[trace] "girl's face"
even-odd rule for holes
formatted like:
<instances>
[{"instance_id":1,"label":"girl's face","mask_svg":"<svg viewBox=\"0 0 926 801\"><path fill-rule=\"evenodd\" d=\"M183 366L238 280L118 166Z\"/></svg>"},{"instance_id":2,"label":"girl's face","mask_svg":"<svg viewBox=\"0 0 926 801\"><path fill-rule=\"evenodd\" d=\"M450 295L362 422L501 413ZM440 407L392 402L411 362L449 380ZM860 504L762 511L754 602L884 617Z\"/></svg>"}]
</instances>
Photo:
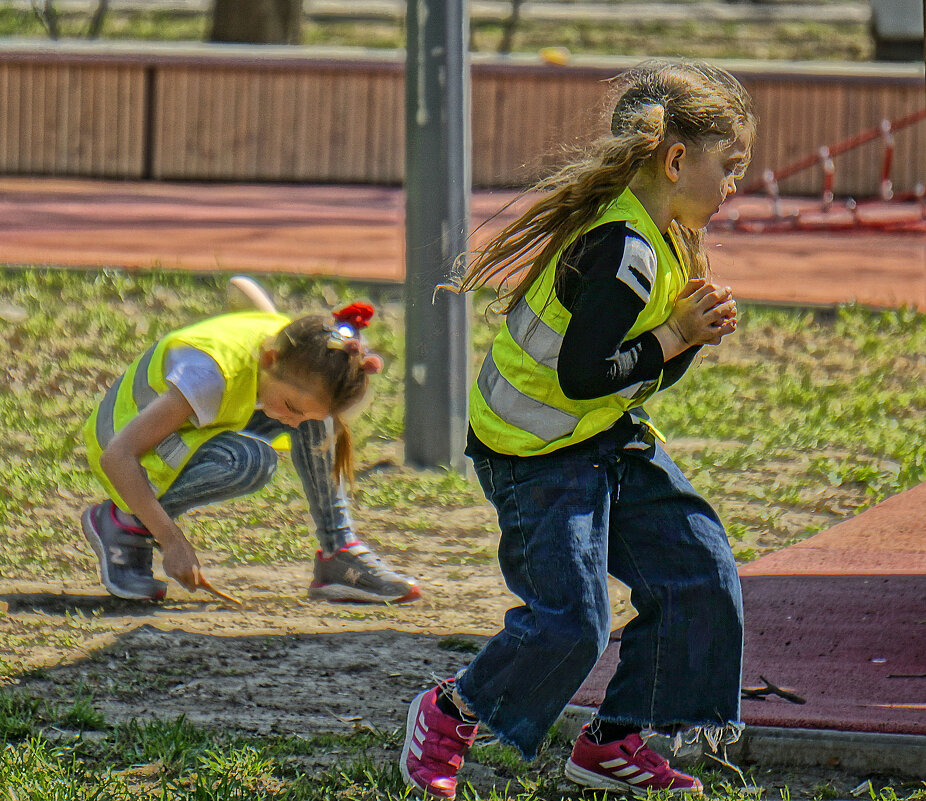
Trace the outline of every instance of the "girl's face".
<instances>
[{"instance_id":1,"label":"girl's face","mask_svg":"<svg viewBox=\"0 0 926 801\"><path fill-rule=\"evenodd\" d=\"M257 395L257 399L266 415L286 425L294 428L308 420L324 420L332 414L328 403L318 387L308 387L287 381L277 375L272 369L277 361L277 351L272 348L265 348L260 354L260 366Z\"/></svg>"},{"instance_id":2,"label":"girl's face","mask_svg":"<svg viewBox=\"0 0 926 801\"><path fill-rule=\"evenodd\" d=\"M684 154L677 163L678 171L672 213L674 219L682 225L693 229L704 228L728 196L736 192L736 180L742 177L748 162L748 146L742 135L734 142L723 149L709 148L705 150L695 145L686 148Z\"/></svg>"},{"instance_id":3,"label":"girl's face","mask_svg":"<svg viewBox=\"0 0 926 801\"><path fill-rule=\"evenodd\" d=\"M294 429L307 420L323 420L330 416L330 410L318 393L287 382L264 369L260 375L257 399L266 415Z\"/></svg>"}]
</instances>

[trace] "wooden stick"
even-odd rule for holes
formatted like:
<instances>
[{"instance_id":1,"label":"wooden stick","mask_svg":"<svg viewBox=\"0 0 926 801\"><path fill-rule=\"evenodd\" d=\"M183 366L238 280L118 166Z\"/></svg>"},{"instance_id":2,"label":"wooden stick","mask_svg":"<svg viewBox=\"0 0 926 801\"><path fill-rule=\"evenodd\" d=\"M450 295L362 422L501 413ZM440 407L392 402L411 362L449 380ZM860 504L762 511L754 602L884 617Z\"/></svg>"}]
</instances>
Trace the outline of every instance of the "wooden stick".
<instances>
[{"instance_id":1,"label":"wooden stick","mask_svg":"<svg viewBox=\"0 0 926 801\"><path fill-rule=\"evenodd\" d=\"M200 573L198 586L215 596L223 600L242 606L243 602L237 598L213 587L211 583Z\"/></svg>"}]
</instances>

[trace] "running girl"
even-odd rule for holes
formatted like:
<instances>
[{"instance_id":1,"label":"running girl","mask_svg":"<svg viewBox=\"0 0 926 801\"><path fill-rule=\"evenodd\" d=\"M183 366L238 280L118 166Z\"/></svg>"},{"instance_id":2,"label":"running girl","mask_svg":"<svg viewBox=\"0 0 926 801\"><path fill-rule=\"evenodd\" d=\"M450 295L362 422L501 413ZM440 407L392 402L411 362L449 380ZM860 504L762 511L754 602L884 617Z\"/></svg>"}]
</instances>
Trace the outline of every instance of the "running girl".
<instances>
[{"instance_id":1,"label":"running girl","mask_svg":"<svg viewBox=\"0 0 926 801\"><path fill-rule=\"evenodd\" d=\"M500 277L506 317L471 392L468 453L500 523L499 563L508 586L524 603L506 614L503 628L457 676L416 697L411 705L400 769L409 785L437 798L455 798L458 767L481 724L529 758L595 664L609 638L608 572L630 587L637 615L622 632L619 664L593 722L580 734L566 768L567 777L584 787L645 793L648 789L701 794L700 781L675 769L646 745L646 733L698 728L711 741L738 735L743 608L736 566L720 521L663 450L641 404L682 377L703 344L717 344L736 329L736 305L729 289L709 282L702 232L748 166L756 122L750 98L731 74L703 63L645 62L621 76L609 135L585 158L539 184L543 197L478 252L456 290L468 291Z\"/></svg>"}]
</instances>

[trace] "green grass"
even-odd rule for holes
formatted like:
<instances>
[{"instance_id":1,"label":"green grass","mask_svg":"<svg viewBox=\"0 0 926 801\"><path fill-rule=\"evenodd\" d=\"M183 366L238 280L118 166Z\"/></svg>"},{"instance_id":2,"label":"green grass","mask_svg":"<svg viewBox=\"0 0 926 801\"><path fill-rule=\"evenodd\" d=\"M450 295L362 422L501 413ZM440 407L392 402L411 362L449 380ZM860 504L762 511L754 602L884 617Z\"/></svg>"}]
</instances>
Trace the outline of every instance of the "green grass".
<instances>
[{"instance_id":1,"label":"green grass","mask_svg":"<svg viewBox=\"0 0 926 801\"><path fill-rule=\"evenodd\" d=\"M208 32L209 20L206 15L177 11L151 10L108 13L101 35L103 39L127 39L161 41L203 40ZM46 30L35 14L28 10L4 4L0 6L0 37L46 37ZM89 18L89 14L61 13L60 18L60 38L85 37Z\"/></svg>"},{"instance_id":2,"label":"green grass","mask_svg":"<svg viewBox=\"0 0 926 801\"><path fill-rule=\"evenodd\" d=\"M696 20L636 20L632 23L594 20L564 24L552 22L536 22L522 28L514 38L514 52L533 52L550 45L567 47L572 53L650 57L656 56L719 59L817 60L863 61L873 58L873 46L866 25L859 23L824 24L808 21L779 21L755 23L720 22ZM474 26L471 42L474 50L496 52L502 37L502 26L495 24Z\"/></svg>"},{"instance_id":3,"label":"green grass","mask_svg":"<svg viewBox=\"0 0 926 801\"><path fill-rule=\"evenodd\" d=\"M10 691L0 691L0 728L5 744L0 752L0 798L4 801L246 801L395 801L412 797L404 786L395 763L401 747L401 731L362 730L339 736L254 738L196 727L184 718L111 724L97 714L93 728L74 731L69 724L70 709ZM494 788L461 779L458 798L476 801L599 801L621 797L600 792L580 794L561 778L561 764L570 744L554 731L544 744L536 762L526 763L513 749L493 741L477 741L467 760L471 773L475 764L492 770ZM722 801L804 798L822 801L835 797L836 790L832 781L821 781L797 797L786 787L774 791L764 786L762 776L746 771L742 781L713 767L695 767L710 797ZM926 797L924 782L874 781L864 797L877 801L923 801ZM654 793L654 801L669 797Z\"/></svg>"},{"instance_id":4,"label":"green grass","mask_svg":"<svg viewBox=\"0 0 926 801\"><path fill-rule=\"evenodd\" d=\"M514 52L533 52L550 45L568 47L573 53L638 56L680 56L708 58L744 58L802 60L829 59L847 61L871 60L874 50L866 24L849 22L827 24L805 21L772 21L757 23L741 23L694 20L661 21L635 20L630 26L624 21L594 20L565 23L522 20L513 42ZM203 41L210 27L209 14L179 10L121 10L110 10L100 36L105 39L168 41ZM301 41L306 45L318 45L397 49L405 46L405 19L387 21L304 21ZM0 36L44 36L45 32L35 15L27 10L0 5ZM502 36L502 25L496 21L473 19L469 46L475 51L497 52ZM61 18L61 38L84 36L88 13L62 13Z\"/></svg>"},{"instance_id":5,"label":"green grass","mask_svg":"<svg viewBox=\"0 0 926 801\"><path fill-rule=\"evenodd\" d=\"M926 442L921 435L926 423L926 316L906 310L879 313L846 306L831 320L815 319L811 313L743 307L740 330L719 349L710 348L679 384L647 404L650 413L668 437L673 456L700 491L719 508L742 561L802 537L926 479ZM89 556L76 547L75 521L82 507L99 495L86 463L79 429L105 388L144 346L172 328L223 309L226 276L15 269L0 272L0 305L22 310L0 321L0 542L0 573L22 577L63 577L93 572ZM402 307L395 290L379 289L374 299L381 310L368 332L372 345L386 357L386 370L375 379L375 400L353 425L361 476L355 491L356 506L395 513L417 530L428 530L429 509L483 505L477 484L449 470L415 471L393 464L401 449L403 361ZM194 543L233 563L299 560L315 548L301 487L289 461L284 459L277 478L256 495L217 510L202 510L189 516L187 528ZM342 282L278 277L266 280L283 309L321 311L357 293ZM64 645L74 627L84 632L105 626L105 621L77 617L55 633ZM492 331L482 314L476 314L473 337L476 349L486 348ZM492 561L492 553L472 553L472 562Z\"/></svg>"}]
</instances>

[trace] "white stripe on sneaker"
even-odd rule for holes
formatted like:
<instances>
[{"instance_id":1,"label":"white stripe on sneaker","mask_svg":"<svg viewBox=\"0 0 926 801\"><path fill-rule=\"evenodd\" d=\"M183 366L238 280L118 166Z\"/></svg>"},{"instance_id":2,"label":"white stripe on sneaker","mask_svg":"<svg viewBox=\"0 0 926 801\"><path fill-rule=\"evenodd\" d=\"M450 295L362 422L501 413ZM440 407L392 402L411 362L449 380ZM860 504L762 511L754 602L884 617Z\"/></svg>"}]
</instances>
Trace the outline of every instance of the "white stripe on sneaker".
<instances>
[{"instance_id":1,"label":"white stripe on sneaker","mask_svg":"<svg viewBox=\"0 0 926 801\"><path fill-rule=\"evenodd\" d=\"M425 741L427 736L428 728L424 720L423 712L417 720L413 735L413 740L422 745Z\"/></svg>"},{"instance_id":2,"label":"white stripe on sneaker","mask_svg":"<svg viewBox=\"0 0 926 801\"><path fill-rule=\"evenodd\" d=\"M628 764L627 760L617 757L617 758L603 762L599 763L602 768L608 769L619 766Z\"/></svg>"},{"instance_id":3,"label":"white stripe on sneaker","mask_svg":"<svg viewBox=\"0 0 926 801\"><path fill-rule=\"evenodd\" d=\"M639 784L648 780L652 778L654 774L644 771L641 774L633 777L627 777L626 781L633 784Z\"/></svg>"},{"instance_id":4,"label":"white stripe on sneaker","mask_svg":"<svg viewBox=\"0 0 926 801\"><path fill-rule=\"evenodd\" d=\"M409 750L414 754L416 758L420 760L422 756L422 750L416 742L411 742L409 745Z\"/></svg>"},{"instance_id":5,"label":"white stripe on sneaker","mask_svg":"<svg viewBox=\"0 0 926 801\"><path fill-rule=\"evenodd\" d=\"M612 775L619 777L623 777L631 775L635 773L639 772L639 768L633 765L630 765L620 770L611 771Z\"/></svg>"}]
</instances>

